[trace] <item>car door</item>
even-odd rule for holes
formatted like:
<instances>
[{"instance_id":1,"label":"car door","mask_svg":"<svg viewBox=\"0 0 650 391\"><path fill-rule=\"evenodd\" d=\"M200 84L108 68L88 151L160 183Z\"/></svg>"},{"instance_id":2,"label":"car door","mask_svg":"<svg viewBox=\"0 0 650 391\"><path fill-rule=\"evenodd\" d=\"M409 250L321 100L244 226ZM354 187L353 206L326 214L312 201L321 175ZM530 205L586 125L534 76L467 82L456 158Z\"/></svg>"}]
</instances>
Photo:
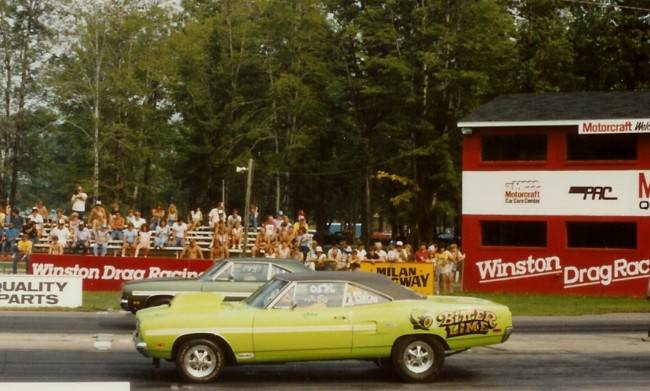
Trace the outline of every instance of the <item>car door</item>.
<instances>
[{"instance_id":1,"label":"car door","mask_svg":"<svg viewBox=\"0 0 650 391\"><path fill-rule=\"evenodd\" d=\"M260 262L239 262L233 261L221 269L211 280L203 281L201 290L208 292L217 292L225 296L225 301L237 301L246 298L260 286L269 280L269 264Z\"/></svg>"},{"instance_id":2,"label":"car door","mask_svg":"<svg viewBox=\"0 0 650 391\"><path fill-rule=\"evenodd\" d=\"M346 284L342 282L304 281L293 283L284 293L264 310L257 311L253 325L253 338L256 361L331 359L348 357L351 351L352 333L348 308L343 307L343 300Z\"/></svg>"},{"instance_id":3,"label":"car door","mask_svg":"<svg viewBox=\"0 0 650 391\"><path fill-rule=\"evenodd\" d=\"M390 351L399 322L395 318L395 311L389 298L373 290L350 283L346 290L344 302L344 306L350 309L350 320L353 332L352 339L352 354L356 357L365 357L372 356L381 357Z\"/></svg>"}]
</instances>

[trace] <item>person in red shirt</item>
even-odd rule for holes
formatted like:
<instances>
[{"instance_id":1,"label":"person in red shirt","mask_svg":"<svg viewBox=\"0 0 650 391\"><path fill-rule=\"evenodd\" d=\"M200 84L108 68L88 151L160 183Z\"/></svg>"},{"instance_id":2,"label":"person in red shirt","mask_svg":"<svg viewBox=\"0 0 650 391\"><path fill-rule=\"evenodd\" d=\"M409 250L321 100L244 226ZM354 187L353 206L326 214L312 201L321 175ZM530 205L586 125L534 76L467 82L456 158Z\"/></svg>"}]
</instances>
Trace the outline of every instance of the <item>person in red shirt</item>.
<instances>
[{"instance_id":1,"label":"person in red shirt","mask_svg":"<svg viewBox=\"0 0 650 391\"><path fill-rule=\"evenodd\" d=\"M425 244L421 244L415 254L415 261L418 262L427 262L429 258L429 254L427 248Z\"/></svg>"}]
</instances>

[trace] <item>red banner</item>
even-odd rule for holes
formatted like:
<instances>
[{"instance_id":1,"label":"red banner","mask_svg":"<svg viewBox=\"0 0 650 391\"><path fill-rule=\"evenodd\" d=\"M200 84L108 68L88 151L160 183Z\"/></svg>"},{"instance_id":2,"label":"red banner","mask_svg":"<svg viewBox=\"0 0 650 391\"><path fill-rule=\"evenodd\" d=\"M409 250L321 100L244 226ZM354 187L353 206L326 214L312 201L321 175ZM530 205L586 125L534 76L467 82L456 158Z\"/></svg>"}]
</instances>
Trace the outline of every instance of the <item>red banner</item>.
<instances>
[{"instance_id":1,"label":"red banner","mask_svg":"<svg viewBox=\"0 0 650 391\"><path fill-rule=\"evenodd\" d=\"M30 271L33 275L44 276L79 276L83 278L83 291L120 291L123 282L148 278L164 278L168 277L195 278L214 264L212 260L190 260L163 258L105 257L66 255L33 254L30 259Z\"/></svg>"}]
</instances>

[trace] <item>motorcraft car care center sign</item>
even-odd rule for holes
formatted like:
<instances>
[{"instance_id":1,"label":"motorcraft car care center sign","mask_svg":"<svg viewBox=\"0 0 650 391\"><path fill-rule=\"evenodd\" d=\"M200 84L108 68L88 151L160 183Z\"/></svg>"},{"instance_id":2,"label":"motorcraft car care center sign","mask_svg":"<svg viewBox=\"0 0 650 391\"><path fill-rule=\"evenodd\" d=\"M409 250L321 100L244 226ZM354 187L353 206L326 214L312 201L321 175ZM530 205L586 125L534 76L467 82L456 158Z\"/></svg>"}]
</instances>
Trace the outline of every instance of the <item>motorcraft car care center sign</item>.
<instances>
[{"instance_id":1,"label":"motorcraft car care center sign","mask_svg":"<svg viewBox=\"0 0 650 391\"><path fill-rule=\"evenodd\" d=\"M197 278L206 270L213 265L213 260L191 260L160 258L106 257L62 255L32 254L30 268L32 274L36 276L73 276L83 278L83 291L120 291L123 282L148 278Z\"/></svg>"},{"instance_id":2,"label":"motorcraft car care center sign","mask_svg":"<svg viewBox=\"0 0 650 391\"><path fill-rule=\"evenodd\" d=\"M79 277L63 276L41 276L19 275L0 275L0 307L64 307L75 308L82 305L82 279Z\"/></svg>"}]
</instances>

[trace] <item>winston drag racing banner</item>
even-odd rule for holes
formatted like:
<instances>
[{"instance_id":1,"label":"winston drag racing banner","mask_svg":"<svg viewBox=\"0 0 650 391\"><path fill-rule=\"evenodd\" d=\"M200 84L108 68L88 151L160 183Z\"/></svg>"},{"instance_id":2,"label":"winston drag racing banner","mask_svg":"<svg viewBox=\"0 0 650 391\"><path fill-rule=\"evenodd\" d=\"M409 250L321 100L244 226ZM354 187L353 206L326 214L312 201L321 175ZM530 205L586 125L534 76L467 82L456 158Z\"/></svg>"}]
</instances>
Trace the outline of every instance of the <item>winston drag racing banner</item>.
<instances>
[{"instance_id":1,"label":"winston drag racing banner","mask_svg":"<svg viewBox=\"0 0 650 391\"><path fill-rule=\"evenodd\" d=\"M0 275L0 307L64 307L75 308L82 305L82 279L79 277L63 276L41 276L19 275Z\"/></svg>"},{"instance_id":2,"label":"winston drag racing banner","mask_svg":"<svg viewBox=\"0 0 650 391\"><path fill-rule=\"evenodd\" d=\"M433 295L435 291L435 266L430 263L399 263L379 262L375 263L369 262L361 262L360 271L380 273L384 275L399 284L409 288L419 293L427 295Z\"/></svg>"},{"instance_id":3,"label":"winston drag racing banner","mask_svg":"<svg viewBox=\"0 0 650 391\"><path fill-rule=\"evenodd\" d=\"M83 281L83 291L120 291L123 282L151 278L197 278L207 269L213 265L213 260L189 260L165 258L103 257L65 255L32 254L31 258L30 271L35 276L68 276L81 277Z\"/></svg>"}]
</instances>

